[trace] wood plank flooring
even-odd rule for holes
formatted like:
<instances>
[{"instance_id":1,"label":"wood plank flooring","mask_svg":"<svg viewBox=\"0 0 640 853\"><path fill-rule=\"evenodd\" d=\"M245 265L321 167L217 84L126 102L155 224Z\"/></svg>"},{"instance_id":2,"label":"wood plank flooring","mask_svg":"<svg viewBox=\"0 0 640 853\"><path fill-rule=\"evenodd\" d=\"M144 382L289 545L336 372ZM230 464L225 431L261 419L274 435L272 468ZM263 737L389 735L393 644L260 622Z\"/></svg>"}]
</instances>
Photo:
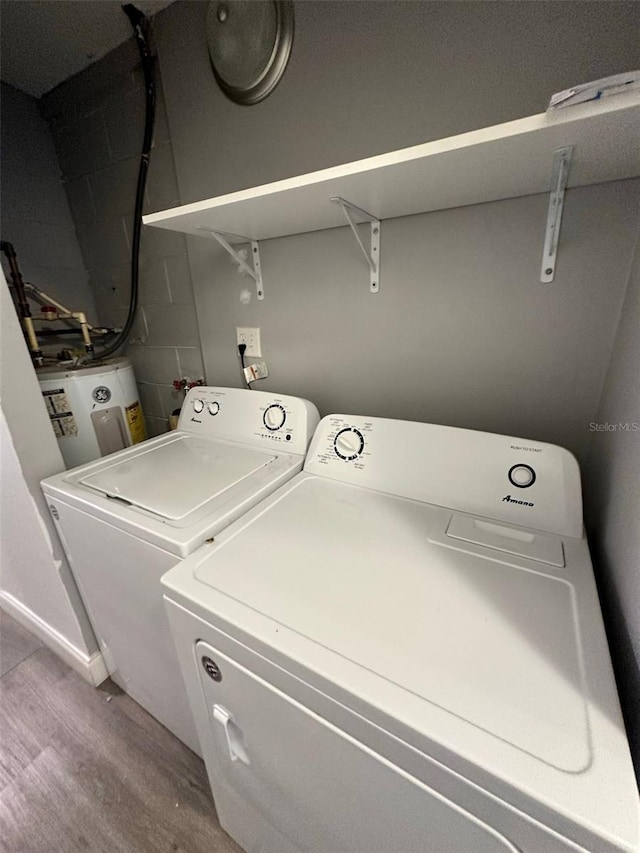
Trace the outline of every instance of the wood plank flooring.
<instances>
[{"instance_id":1,"label":"wood plank flooring","mask_svg":"<svg viewBox=\"0 0 640 853\"><path fill-rule=\"evenodd\" d=\"M0 610L0 677L27 658L36 650L42 646L40 641L13 619Z\"/></svg>"},{"instance_id":2,"label":"wood plank flooring","mask_svg":"<svg viewBox=\"0 0 640 853\"><path fill-rule=\"evenodd\" d=\"M0 613L0 850L4 853L131 853L243 853L224 832L217 821L203 762L109 680L95 690L6 614Z\"/></svg>"}]
</instances>

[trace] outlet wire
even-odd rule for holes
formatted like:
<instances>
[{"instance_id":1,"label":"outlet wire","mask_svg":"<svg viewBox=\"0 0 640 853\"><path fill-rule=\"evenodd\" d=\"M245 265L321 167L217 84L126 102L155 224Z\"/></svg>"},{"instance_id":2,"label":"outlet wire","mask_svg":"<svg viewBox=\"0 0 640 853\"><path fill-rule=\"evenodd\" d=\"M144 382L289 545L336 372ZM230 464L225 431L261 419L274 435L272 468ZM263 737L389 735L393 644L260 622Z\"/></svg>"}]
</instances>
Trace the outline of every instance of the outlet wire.
<instances>
[{"instance_id":1,"label":"outlet wire","mask_svg":"<svg viewBox=\"0 0 640 853\"><path fill-rule=\"evenodd\" d=\"M247 381L245 371L245 352L247 347L246 343L238 344L238 351L240 356L243 373L247 387L248 390L253 390L249 382Z\"/></svg>"}]
</instances>

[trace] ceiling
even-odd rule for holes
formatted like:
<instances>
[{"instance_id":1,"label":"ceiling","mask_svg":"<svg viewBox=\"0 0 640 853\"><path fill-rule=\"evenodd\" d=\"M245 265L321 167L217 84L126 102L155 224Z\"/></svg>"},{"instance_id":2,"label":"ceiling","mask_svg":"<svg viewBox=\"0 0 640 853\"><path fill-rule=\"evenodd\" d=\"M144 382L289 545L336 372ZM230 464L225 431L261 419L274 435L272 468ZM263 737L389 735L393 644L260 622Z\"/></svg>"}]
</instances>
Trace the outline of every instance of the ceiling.
<instances>
[{"instance_id":1,"label":"ceiling","mask_svg":"<svg viewBox=\"0 0 640 853\"><path fill-rule=\"evenodd\" d=\"M106 54L132 36L132 28L119 0L0 0L0 15L1 79L24 92L39 97ZM170 4L174 0L132 0L135 6L149 17Z\"/></svg>"}]
</instances>

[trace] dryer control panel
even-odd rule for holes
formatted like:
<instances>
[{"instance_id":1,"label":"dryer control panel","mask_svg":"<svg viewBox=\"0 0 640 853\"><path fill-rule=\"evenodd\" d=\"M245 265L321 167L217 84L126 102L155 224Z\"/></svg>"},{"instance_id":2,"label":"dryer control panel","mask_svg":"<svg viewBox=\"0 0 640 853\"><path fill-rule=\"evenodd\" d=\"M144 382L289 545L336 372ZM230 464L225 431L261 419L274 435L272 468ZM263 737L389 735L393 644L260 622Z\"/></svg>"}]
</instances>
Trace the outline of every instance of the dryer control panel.
<instances>
[{"instance_id":1,"label":"dryer control panel","mask_svg":"<svg viewBox=\"0 0 640 853\"><path fill-rule=\"evenodd\" d=\"M312 403L301 398L251 390L202 386L197 386L188 391L182 408L177 429L206 437L224 439L267 448L271 451L278 447L282 453L305 454L310 440L319 421L318 411Z\"/></svg>"},{"instance_id":2,"label":"dryer control panel","mask_svg":"<svg viewBox=\"0 0 640 853\"><path fill-rule=\"evenodd\" d=\"M348 415L329 415L322 420L311 443L305 466L307 472L385 492L531 528L578 538L583 536L581 485L578 464L570 451L547 443L445 426Z\"/></svg>"}]
</instances>

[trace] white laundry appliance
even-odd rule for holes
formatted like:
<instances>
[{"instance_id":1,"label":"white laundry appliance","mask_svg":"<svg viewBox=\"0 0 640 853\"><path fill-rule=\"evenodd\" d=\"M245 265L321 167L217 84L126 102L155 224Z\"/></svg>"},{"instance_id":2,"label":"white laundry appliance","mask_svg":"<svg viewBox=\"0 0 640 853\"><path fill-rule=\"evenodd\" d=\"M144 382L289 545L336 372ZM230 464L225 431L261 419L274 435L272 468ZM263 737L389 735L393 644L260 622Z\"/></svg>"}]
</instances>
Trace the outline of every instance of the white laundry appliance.
<instances>
[{"instance_id":1,"label":"white laundry appliance","mask_svg":"<svg viewBox=\"0 0 640 853\"><path fill-rule=\"evenodd\" d=\"M131 696L197 753L199 745L162 602L161 575L285 482L301 470L308 445L319 418L316 406L303 399L264 392L214 387L194 387L185 398L177 430L43 481L42 488L97 636L111 677Z\"/></svg>"},{"instance_id":2,"label":"white laundry appliance","mask_svg":"<svg viewBox=\"0 0 640 853\"><path fill-rule=\"evenodd\" d=\"M249 853L555 853L639 851L639 802L582 520L579 466L569 451L544 443L440 426L338 415L322 419L309 450L304 471L163 577L167 610L222 825Z\"/></svg>"}]
</instances>

